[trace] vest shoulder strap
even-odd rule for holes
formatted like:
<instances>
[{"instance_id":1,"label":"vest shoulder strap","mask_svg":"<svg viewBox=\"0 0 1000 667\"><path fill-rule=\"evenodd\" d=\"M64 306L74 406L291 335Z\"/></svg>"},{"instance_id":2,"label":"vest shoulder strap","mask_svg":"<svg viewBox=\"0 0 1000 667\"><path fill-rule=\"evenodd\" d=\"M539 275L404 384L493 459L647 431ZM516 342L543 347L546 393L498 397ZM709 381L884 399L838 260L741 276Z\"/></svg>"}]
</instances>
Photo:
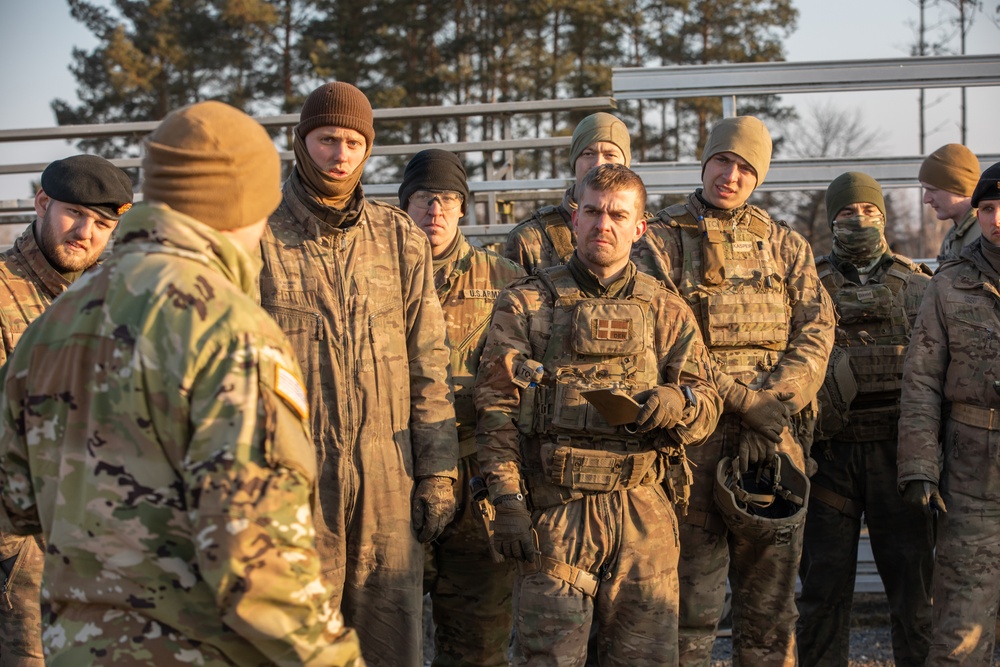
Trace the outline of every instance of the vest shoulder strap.
<instances>
[{"instance_id":1,"label":"vest shoulder strap","mask_svg":"<svg viewBox=\"0 0 1000 667\"><path fill-rule=\"evenodd\" d=\"M543 207L536 212L536 216L539 222L543 232L552 244L557 254L562 258L563 262L567 261L575 249L571 221L561 206L550 206Z\"/></svg>"}]
</instances>

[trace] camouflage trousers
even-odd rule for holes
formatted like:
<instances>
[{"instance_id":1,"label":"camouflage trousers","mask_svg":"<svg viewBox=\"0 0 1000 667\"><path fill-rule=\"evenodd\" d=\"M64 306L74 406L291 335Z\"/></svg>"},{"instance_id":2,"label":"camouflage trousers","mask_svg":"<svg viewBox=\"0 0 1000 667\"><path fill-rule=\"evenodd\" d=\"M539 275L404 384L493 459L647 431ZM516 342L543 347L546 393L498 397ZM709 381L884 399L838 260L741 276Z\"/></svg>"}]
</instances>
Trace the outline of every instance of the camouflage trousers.
<instances>
[{"instance_id":1,"label":"camouflage trousers","mask_svg":"<svg viewBox=\"0 0 1000 667\"><path fill-rule=\"evenodd\" d=\"M948 512L939 516L933 579L932 638L927 665L962 665L966 667L990 667L994 650L996 618L1000 601L1000 433L949 422L944 433L945 458L941 490Z\"/></svg>"},{"instance_id":2,"label":"camouflage trousers","mask_svg":"<svg viewBox=\"0 0 1000 667\"><path fill-rule=\"evenodd\" d=\"M41 641L41 618L40 599L41 583L44 566L44 553L41 546L41 540L35 537L26 537L21 540L17 555L11 563L11 570L0 604L0 667L41 667L44 663Z\"/></svg>"},{"instance_id":3,"label":"camouflage trousers","mask_svg":"<svg viewBox=\"0 0 1000 667\"><path fill-rule=\"evenodd\" d=\"M796 665L795 624L798 616L794 600L796 578L802 546L802 530L796 530L786 544L763 544L729 531L716 508L713 495L716 467L724 452L731 455L739 428L738 419L726 414L715 432L703 446L687 449L693 465L694 481L688 515L680 518L681 553L678 567L680 588L679 663L682 667L709 667L719 621L724 609L727 576L732 589L733 621L733 665L749 667L790 667ZM804 470L804 457L800 446L794 442L786 431L780 450L786 452L800 468Z\"/></svg>"},{"instance_id":4,"label":"camouflage trousers","mask_svg":"<svg viewBox=\"0 0 1000 667\"><path fill-rule=\"evenodd\" d=\"M588 639L592 625L597 624L597 664L619 666L676 666L678 586L676 570L679 544L674 509L659 484L622 491L589 494L568 504L535 511L533 517L542 556L540 572L530 564L522 568L514 587L514 665L579 666L586 664ZM545 558L596 575L597 589L595 594L545 571Z\"/></svg>"},{"instance_id":5,"label":"camouflage trousers","mask_svg":"<svg viewBox=\"0 0 1000 667\"><path fill-rule=\"evenodd\" d=\"M505 667L508 663L507 655L512 622L511 597L516 570L513 562L494 563L489 552L489 543L468 486L469 479L480 474L477 458L473 455L459 459L458 469L459 477L455 484L456 516L438 540L426 546L427 558L425 570L424 589L430 594L435 628L433 666L438 667L465 665L484 667Z\"/></svg>"},{"instance_id":6,"label":"camouflage trousers","mask_svg":"<svg viewBox=\"0 0 1000 667\"><path fill-rule=\"evenodd\" d=\"M889 603L894 659L897 667L922 667L926 658L930 641L931 614L930 593L934 548L933 521L923 512L904 503L897 490L896 438L881 441L860 443L835 440L819 443L812 450L819 469L812 478L812 494L805 526L804 546L800 570L802 586L798 601L799 619L797 626L800 664L804 667L848 667L850 618L855 580L862 511L868 528L872 551ZM822 490L831 491L851 503L839 508L828 505Z\"/></svg>"}]
</instances>

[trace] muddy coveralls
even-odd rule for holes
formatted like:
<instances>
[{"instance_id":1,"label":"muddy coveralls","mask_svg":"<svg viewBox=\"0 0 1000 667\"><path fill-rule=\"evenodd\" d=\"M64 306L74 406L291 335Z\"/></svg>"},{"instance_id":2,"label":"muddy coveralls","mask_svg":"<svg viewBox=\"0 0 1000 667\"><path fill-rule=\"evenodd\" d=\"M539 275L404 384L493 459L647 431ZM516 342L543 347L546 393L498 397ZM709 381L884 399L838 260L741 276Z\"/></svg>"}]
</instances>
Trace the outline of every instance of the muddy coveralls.
<instances>
[{"instance_id":1,"label":"muddy coveralls","mask_svg":"<svg viewBox=\"0 0 1000 667\"><path fill-rule=\"evenodd\" d=\"M721 404L711 382L711 366L689 309L680 298L628 265L625 277L605 290L574 255L569 264L550 268L513 284L499 297L476 384L478 455L493 497L525 491L541 556L522 565L514 589L515 665L584 665L591 626L597 624L597 663L603 665L676 665L677 577L678 535L673 503L684 500L687 481L682 446L699 444L714 428ZM696 399L685 408L684 422L671 430L638 435L608 424L579 393L588 389L618 387L632 395L658 384L688 385Z\"/></svg>"}]
</instances>

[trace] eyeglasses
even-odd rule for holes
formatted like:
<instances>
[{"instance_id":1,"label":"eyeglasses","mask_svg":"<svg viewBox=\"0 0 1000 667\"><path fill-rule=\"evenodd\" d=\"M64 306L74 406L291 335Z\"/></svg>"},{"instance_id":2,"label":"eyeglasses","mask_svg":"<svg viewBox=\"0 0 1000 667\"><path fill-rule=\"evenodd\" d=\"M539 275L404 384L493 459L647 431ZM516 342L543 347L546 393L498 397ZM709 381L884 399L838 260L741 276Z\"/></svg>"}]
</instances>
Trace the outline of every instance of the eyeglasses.
<instances>
[{"instance_id":1,"label":"eyeglasses","mask_svg":"<svg viewBox=\"0 0 1000 667\"><path fill-rule=\"evenodd\" d=\"M443 211L449 211L460 207L464 199L462 195L456 192L451 191L441 192L417 191L410 196L409 201L412 204L421 209L428 209L436 199Z\"/></svg>"}]
</instances>

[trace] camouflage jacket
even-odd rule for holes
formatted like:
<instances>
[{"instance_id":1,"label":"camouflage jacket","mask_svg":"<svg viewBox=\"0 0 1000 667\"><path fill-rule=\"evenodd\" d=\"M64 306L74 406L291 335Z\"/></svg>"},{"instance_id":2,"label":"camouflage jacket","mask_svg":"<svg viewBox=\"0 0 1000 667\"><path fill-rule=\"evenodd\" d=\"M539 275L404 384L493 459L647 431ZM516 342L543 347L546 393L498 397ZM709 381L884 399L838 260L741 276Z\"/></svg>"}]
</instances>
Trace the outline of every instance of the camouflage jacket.
<instances>
[{"instance_id":1,"label":"camouflage jacket","mask_svg":"<svg viewBox=\"0 0 1000 667\"><path fill-rule=\"evenodd\" d=\"M557 297L546 278L569 270L559 265L515 282L501 293L496 304L475 387L475 402L478 416L477 445L480 464L489 485L491 497L520 492L523 470L522 431L528 430L523 423L535 408L532 391L526 383L515 381L525 362L559 357L571 344L575 332L557 330L552 326ZM714 388L709 359L690 308L675 294L656 283L649 302L644 331L633 331L634 322L628 328L630 337L637 337L644 356L652 358L655 368L649 368L657 384L682 384L690 386L697 398L697 406L689 419L669 431L670 440L681 445L700 445L714 430L721 410L720 400ZM616 298L594 299L604 303L639 304L634 298L635 284L645 276L635 276ZM551 386L561 369L544 366L544 376L536 384ZM595 364L610 362L611 358L582 354L577 356ZM626 369L639 362L626 356L613 359ZM648 434L640 438L654 446L661 434Z\"/></svg>"},{"instance_id":2,"label":"camouflage jacket","mask_svg":"<svg viewBox=\"0 0 1000 667\"><path fill-rule=\"evenodd\" d=\"M457 249L440 267L435 260L435 283L446 321L451 358L450 366L460 446L460 458L475 453L475 431L476 415L473 400L473 388L495 301L501 290L515 279L525 275L521 267L488 250L472 246L459 231Z\"/></svg>"},{"instance_id":3,"label":"camouflage jacket","mask_svg":"<svg viewBox=\"0 0 1000 667\"><path fill-rule=\"evenodd\" d=\"M929 284L916 321L904 365L898 447L898 481L901 486L912 479L938 483L942 475L941 464L970 467L974 476L983 472L976 469L976 451L991 460L986 432L954 421L972 421L956 414L958 404L982 415L984 423L1000 410L1000 314L1000 276L983 256L980 238L963 251L961 260L944 264ZM984 474L979 480L969 480L971 486L996 480ZM973 445L962 444L963 435L977 440ZM990 493L996 498L996 487ZM985 457L979 464L988 464Z\"/></svg>"},{"instance_id":4,"label":"camouflage jacket","mask_svg":"<svg viewBox=\"0 0 1000 667\"><path fill-rule=\"evenodd\" d=\"M6 362L28 325L38 317L58 295L72 283L51 266L39 247L34 235L37 220L25 229L10 249L0 254L0 334L2 338L0 349L0 365ZM0 560L11 558L17 554L24 537L0 532Z\"/></svg>"},{"instance_id":5,"label":"camouflage jacket","mask_svg":"<svg viewBox=\"0 0 1000 667\"><path fill-rule=\"evenodd\" d=\"M981 236L981 230L979 226L975 208L971 208L958 223L948 230L942 242L938 257L938 262L942 263L948 260L955 260L959 258L963 250Z\"/></svg>"},{"instance_id":6,"label":"camouflage jacket","mask_svg":"<svg viewBox=\"0 0 1000 667\"><path fill-rule=\"evenodd\" d=\"M42 638L48 660L60 664L123 663L157 665L179 662L208 665L357 664L356 636L345 630L321 580L311 513L316 473L299 370L282 333L250 298L257 274L250 256L216 231L163 206L139 205L121 220L114 254L102 267L83 276L35 322L0 373L0 490L0 528L23 534L43 533L48 544L42 598L50 609Z\"/></svg>"},{"instance_id":7,"label":"camouflage jacket","mask_svg":"<svg viewBox=\"0 0 1000 667\"><path fill-rule=\"evenodd\" d=\"M425 235L400 208L363 199L355 223L337 228L322 221L310 209L295 175L285 183L283 202L272 216L261 244L264 265L261 275L261 303L287 333L303 368L309 397L316 451L319 457L321 507L330 514L321 527L318 542L326 571L344 567L339 558L345 540L340 523L358 512L402 512L409 523L409 501L414 479L432 476L457 478L458 443L448 370L449 358L443 314L434 285L430 246ZM356 557L358 568L370 570L385 562L378 550L386 545L375 515L371 524L361 527L365 552ZM359 486L366 488L365 509L356 506L353 496Z\"/></svg>"},{"instance_id":8,"label":"camouflage jacket","mask_svg":"<svg viewBox=\"0 0 1000 667\"><path fill-rule=\"evenodd\" d=\"M770 218L762 209L748 205L725 213L707 208L695 194L690 195L685 204L661 210L648 224L647 233L634 245L632 257L639 269L659 279L670 279L693 309L712 356L721 372L717 374L719 393L726 402L727 411L732 411L729 395L742 354L755 355L748 375L756 380L740 379L750 386L790 393L794 413L811 405L823 380L834 337L834 314L831 300L819 283L811 248L802 236ZM704 277L706 234L700 230L698 216L716 222L725 266L721 285L708 287ZM771 300L776 319L762 317L765 296ZM763 344L760 339L771 338L774 332L780 332L776 339ZM709 320L718 315L723 315L719 324Z\"/></svg>"},{"instance_id":9,"label":"camouflage jacket","mask_svg":"<svg viewBox=\"0 0 1000 667\"><path fill-rule=\"evenodd\" d=\"M521 222L513 228L509 234L504 253L506 258L522 266L529 275L547 267L566 263L572 254L576 244L576 237L571 219L572 213L576 208L576 203L573 198L574 186L570 186L565 192L562 202L558 205L544 207L534 212L531 217Z\"/></svg>"}]
</instances>

